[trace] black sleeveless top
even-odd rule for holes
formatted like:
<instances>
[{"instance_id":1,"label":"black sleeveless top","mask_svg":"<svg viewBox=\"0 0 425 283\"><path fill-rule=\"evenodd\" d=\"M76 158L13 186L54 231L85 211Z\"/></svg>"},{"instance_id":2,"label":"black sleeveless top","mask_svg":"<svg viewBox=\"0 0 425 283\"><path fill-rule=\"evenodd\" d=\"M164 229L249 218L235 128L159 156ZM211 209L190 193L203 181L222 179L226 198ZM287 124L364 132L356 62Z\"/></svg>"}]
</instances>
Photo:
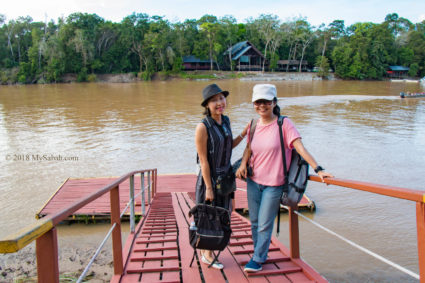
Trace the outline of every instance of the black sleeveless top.
<instances>
[{"instance_id":1,"label":"black sleeveless top","mask_svg":"<svg viewBox=\"0 0 425 283\"><path fill-rule=\"evenodd\" d=\"M213 179L220 174L227 172L227 171L231 165L231 159L233 138L230 125L230 119L226 116L222 115L222 125L218 124L214 119L209 116L205 117L201 122L206 126L208 135L207 148L207 154L211 177ZM202 203L205 199L205 191L206 189L201 170L198 175L196 187L196 203ZM229 210L230 204L230 199L234 197L232 193L231 195L225 197L217 196L215 201L217 206L223 207Z\"/></svg>"},{"instance_id":2,"label":"black sleeveless top","mask_svg":"<svg viewBox=\"0 0 425 283\"><path fill-rule=\"evenodd\" d=\"M208 159L211 171L211 176L217 176L227 171L231 165L230 160L231 162L232 146L233 138L230 125L230 121L228 117L223 115L222 118L222 125L218 124L214 119L208 116L201 121L207 126L208 140L207 145L208 155Z\"/></svg>"}]
</instances>

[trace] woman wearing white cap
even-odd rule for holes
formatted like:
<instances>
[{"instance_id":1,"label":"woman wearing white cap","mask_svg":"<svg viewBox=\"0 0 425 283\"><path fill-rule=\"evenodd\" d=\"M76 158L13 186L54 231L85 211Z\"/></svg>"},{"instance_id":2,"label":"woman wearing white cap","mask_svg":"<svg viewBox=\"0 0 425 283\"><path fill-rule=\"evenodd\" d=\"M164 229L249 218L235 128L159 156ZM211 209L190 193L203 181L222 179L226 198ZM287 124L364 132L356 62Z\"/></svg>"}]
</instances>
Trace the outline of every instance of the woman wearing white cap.
<instances>
[{"instance_id":1,"label":"woman wearing white cap","mask_svg":"<svg viewBox=\"0 0 425 283\"><path fill-rule=\"evenodd\" d=\"M243 270L249 272L254 272L262 270L262 264L266 261L272 234L274 219L276 216L279 208L281 196L284 188L283 163L281 150L279 130L277 120L280 115L280 109L277 104L276 87L270 84L259 84L254 86L253 91L252 100L255 110L260 118L254 121L256 124L255 132L250 143L250 150L245 150L241 165L236 174L238 178L247 178L247 190L249 213L251 224L252 236L254 244L254 254ZM334 177L326 172L318 164L310 153L304 147L299 133L292 122L289 118L285 118L282 126L284 137L284 142L287 165L288 169L291 159L291 151L294 147L300 155L304 158L321 178ZM250 165L252 169L252 175L248 177L246 165L249 157L251 151L250 161ZM250 128L248 128L248 137L250 137Z\"/></svg>"}]
</instances>

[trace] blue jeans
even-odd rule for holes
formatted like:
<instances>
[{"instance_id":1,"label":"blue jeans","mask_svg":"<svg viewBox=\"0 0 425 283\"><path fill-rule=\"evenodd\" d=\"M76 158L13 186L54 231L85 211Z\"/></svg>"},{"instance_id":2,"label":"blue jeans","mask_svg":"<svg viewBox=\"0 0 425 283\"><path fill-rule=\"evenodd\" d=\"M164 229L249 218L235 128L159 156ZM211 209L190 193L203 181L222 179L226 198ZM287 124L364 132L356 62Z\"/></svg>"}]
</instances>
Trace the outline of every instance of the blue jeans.
<instances>
[{"instance_id":1,"label":"blue jeans","mask_svg":"<svg viewBox=\"0 0 425 283\"><path fill-rule=\"evenodd\" d=\"M251 224L252 236L254 244L254 253L253 260L258 263L263 263L266 261L272 234L274 222L274 220L277 215L280 203L280 198L283 191L283 186L265 186L257 183L248 178L247 179L247 193L249 213Z\"/></svg>"}]
</instances>

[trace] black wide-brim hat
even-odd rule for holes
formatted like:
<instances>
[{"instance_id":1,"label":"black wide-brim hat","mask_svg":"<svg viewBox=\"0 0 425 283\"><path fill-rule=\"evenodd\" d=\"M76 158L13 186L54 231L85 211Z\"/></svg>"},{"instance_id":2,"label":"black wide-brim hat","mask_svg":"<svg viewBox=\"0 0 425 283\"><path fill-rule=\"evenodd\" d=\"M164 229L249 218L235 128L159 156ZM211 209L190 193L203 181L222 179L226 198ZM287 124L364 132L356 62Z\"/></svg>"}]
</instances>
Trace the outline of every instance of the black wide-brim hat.
<instances>
[{"instance_id":1,"label":"black wide-brim hat","mask_svg":"<svg viewBox=\"0 0 425 283\"><path fill-rule=\"evenodd\" d=\"M229 94L229 92L227 91L223 91L220 87L215 84L210 84L203 89L203 102L200 104L204 107L205 107L209 99L217 94L222 93L226 98Z\"/></svg>"}]
</instances>

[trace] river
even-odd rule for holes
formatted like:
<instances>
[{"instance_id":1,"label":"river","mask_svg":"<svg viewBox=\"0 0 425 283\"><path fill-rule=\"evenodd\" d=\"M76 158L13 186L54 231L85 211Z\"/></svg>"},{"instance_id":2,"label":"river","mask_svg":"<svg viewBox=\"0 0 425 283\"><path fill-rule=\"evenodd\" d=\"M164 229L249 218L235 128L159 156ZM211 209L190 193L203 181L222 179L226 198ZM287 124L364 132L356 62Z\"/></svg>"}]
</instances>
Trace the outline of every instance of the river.
<instances>
[{"instance_id":1,"label":"river","mask_svg":"<svg viewBox=\"0 0 425 283\"><path fill-rule=\"evenodd\" d=\"M203 110L200 105L203 87L214 81L191 81L178 80L163 82L158 81L121 84L97 83L13 86L0 86L0 232L1 238L33 222L36 213L67 178L119 176L136 169L158 168L158 174L173 173L195 173L194 129L202 117ZM395 82L319 81L275 81L282 113L290 117L302 135L304 144L322 166L339 178L424 190L425 132L425 99L399 99L399 91L419 92L424 90L419 84ZM330 229L418 274L415 203L353 190L310 182L307 193L317 206L316 212L303 214ZM398 271L349 246L300 218L301 257L332 282L416 282ZM252 88L256 82L235 80L216 81L222 88L230 91L226 112L231 120L233 132L237 135L255 113L250 101ZM74 241L79 225L59 228L60 239ZM283 214L280 239L288 245L287 216ZM104 228L83 228L96 235ZM234 150L233 159L240 157L243 147ZM35 160L37 155L47 157Z\"/></svg>"}]
</instances>

